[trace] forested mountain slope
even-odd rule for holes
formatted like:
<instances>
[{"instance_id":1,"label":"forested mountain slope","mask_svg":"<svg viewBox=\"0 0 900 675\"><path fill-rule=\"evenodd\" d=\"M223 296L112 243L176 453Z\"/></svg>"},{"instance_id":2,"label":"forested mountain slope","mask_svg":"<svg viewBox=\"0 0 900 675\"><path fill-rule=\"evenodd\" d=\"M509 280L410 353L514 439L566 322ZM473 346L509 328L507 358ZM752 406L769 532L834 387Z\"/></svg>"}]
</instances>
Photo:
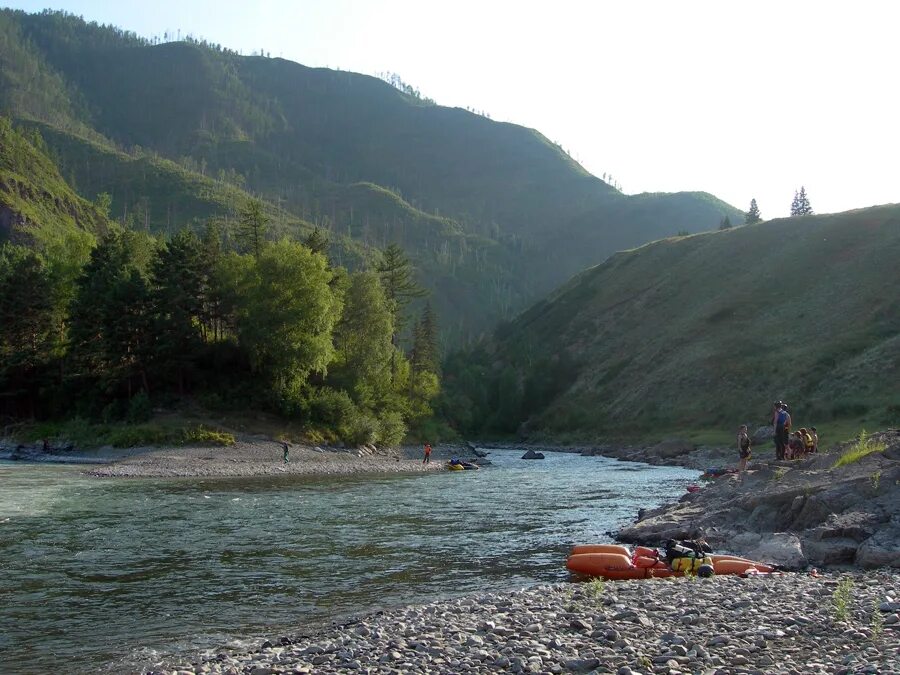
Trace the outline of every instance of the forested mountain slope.
<instances>
[{"instance_id":1,"label":"forested mountain slope","mask_svg":"<svg viewBox=\"0 0 900 675\"><path fill-rule=\"evenodd\" d=\"M44 124L46 140L66 178L89 198L102 191L112 195L112 215L133 214L134 221L155 230L172 230L232 213L228 198L238 189L264 197L289 231L315 224L371 248L397 241L412 254L424 282L433 289L446 332L454 341L469 338L553 288L584 266L597 263L616 250L686 230L692 232L713 229L726 214L737 223L740 212L706 194L625 196L590 174L538 132L412 97L377 79L358 74L304 66L280 59L241 56L219 47L186 42L154 44L135 35L60 13L27 14L4 9L0 14L0 104L7 115ZM136 168L166 172L166 185L133 178ZM173 161L183 170L175 173L162 162Z\"/></svg>"},{"instance_id":2,"label":"forested mountain slope","mask_svg":"<svg viewBox=\"0 0 900 675\"><path fill-rule=\"evenodd\" d=\"M579 275L547 299L536 304L503 329L495 342L460 357L448 373L448 416L469 432L511 432L520 428L591 435L663 433L674 430L733 428L743 421L764 420L774 399L790 401L801 423L867 418L874 423L898 423L900 414L900 205L888 205L835 214L781 219L730 230L664 240L618 254Z\"/></svg>"}]
</instances>

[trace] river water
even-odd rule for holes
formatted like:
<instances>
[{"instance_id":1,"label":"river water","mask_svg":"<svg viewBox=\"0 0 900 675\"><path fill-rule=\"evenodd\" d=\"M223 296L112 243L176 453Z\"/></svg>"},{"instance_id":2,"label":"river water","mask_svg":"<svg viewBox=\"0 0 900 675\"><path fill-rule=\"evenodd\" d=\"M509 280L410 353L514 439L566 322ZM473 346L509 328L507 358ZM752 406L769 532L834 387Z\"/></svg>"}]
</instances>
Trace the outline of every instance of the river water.
<instances>
[{"instance_id":1,"label":"river water","mask_svg":"<svg viewBox=\"0 0 900 675\"><path fill-rule=\"evenodd\" d=\"M651 507L680 495L698 472L551 452L545 460L522 461L520 451L491 451L495 466L478 471L349 478L169 479L99 479L82 476L83 467L0 462L0 673L140 671L170 655L300 630L340 616L477 591L511 589L536 582L566 580L565 555L571 544L608 541L606 532L632 519L639 507Z\"/></svg>"}]
</instances>

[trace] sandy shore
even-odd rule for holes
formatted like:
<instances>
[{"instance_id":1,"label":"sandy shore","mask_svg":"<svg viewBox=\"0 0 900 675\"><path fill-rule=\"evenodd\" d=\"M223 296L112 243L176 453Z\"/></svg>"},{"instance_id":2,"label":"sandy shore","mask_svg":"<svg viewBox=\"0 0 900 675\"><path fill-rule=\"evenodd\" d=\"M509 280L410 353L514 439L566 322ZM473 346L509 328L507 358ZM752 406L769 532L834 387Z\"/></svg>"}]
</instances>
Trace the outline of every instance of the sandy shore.
<instances>
[{"instance_id":1,"label":"sandy shore","mask_svg":"<svg viewBox=\"0 0 900 675\"><path fill-rule=\"evenodd\" d=\"M277 673L550 673L591 672L624 675L698 673L718 674L745 673L900 673L900 573L878 572L814 577L800 574L746 579L731 576L708 579L679 579L542 586L511 593L491 593L378 613L310 635L276 637L247 653L211 650L192 662L149 672L162 673L222 673L262 675ZM846 588L843 610L839 597Z\"/></svg>"}]
</instances>

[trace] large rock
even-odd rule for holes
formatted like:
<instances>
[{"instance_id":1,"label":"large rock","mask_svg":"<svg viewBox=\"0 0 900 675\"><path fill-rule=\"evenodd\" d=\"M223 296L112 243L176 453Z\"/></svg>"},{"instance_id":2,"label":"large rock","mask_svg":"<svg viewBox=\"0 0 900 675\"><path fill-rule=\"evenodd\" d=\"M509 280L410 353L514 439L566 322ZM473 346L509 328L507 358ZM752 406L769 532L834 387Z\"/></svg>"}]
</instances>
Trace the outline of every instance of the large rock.
<instances>
[{"instance_id":1,"label":"large rock","mask_svg":"<svg viewBox=\"0 0 900 675\"><path fill-rule=\"evenodd\" d=\"M688 441L677 439L668 439L649 449L648 454L661 459L670 459L682 456L694 451L696 446Z\"/></svg>"},{"instance_id":2,"label":"large rock","mask_svg":"<svg viewBox=\"0 0 900 675\"><path fill-rule=\"evenodd\" d=\"M798 569L807 565L808 561L803 552L800 540L796 535L789 533L774 533L761 535L753 533L746 533L734 537L731 543L734 548L748 557L763 562L769 562L793 569Z\"/></svg>"},{"instance_id":3,"label":"large rock","mask_svg":"<svg viewBox=\"0 0 900 675\"><path fill-rule=\"evenodd\" d=\"M890 525L882 529L861 544L857 550L855 562L859 566L865 568L890 567L900 568L900 523L895 518Z\"/></svg>"},{"instance_id":4,"label":"large rock","mask_svg":"<svg viewBox=\"0 0 900 675\"><path fill-rule=\"evenodd\" d=\"M520 459L545 459L544 453L537 452L531 449L529 449Z\"/></svg>"},{"instance_id":5,"label":"large rock","mask_svg":"<svg viewBox=\"0 0 900 675\"><path fill-rule=\"evenodd\" d=\"M757 447L767 445L772 445L774 448L774 427L771 425L765 425L757 428L751 436L751 443L753 447Z\"/></svg>"}]
</instances>

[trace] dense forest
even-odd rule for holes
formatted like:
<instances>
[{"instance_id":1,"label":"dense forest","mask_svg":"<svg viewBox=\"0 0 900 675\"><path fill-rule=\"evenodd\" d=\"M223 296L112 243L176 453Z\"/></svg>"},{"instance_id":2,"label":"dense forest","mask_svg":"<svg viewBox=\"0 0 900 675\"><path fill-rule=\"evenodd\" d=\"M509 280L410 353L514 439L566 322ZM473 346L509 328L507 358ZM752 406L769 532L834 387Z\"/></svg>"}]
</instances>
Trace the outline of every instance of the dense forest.
<instances>
[{"instance_id":1,"label":"dense forest","mask_svg":"<svg viewBox=\"0 0 900 675\"><path fill-rule=\"evenodd\" d=\"M174 405L189 397L210 410L244 408L269 411L306 425L312 437L353 443L397 444L411 428L418 433L431 421L431 402L439 392L438 321L429 304L414 314L409 302L424 295L401 248L390 245L370 267L350 272L329 262L327 237L316 229L302 241L272 238L269 219L259 201L246 201L229 228L214 219L206 224L200 236L187 228L165 238L130 229L108 218L109 198L102 194L93 205L74 195L46 156L40 135L15 130L8 121L0 119L0 193L8 240L0 246L0 413L15 418L81 417L88 420L140 422L150 418L153 405Z\"/></svg>"},{"instance_id":2,"label":"dense forest","mask_svg":"<svg viewBox=\"0 0 900 675\"><path fill-rule=\"evenodd\" d=\"M283 59L239 55L220 46L189 40L162 43L60 12L27 13L0 10L0 110L26 129L38 131L69 186L90 200L108 193L110 216L136 230L172 235L185 226L200 234L210 218L231 225L247 199L259 198L275 237L305 238L315 227L328 234L331 260L350 269L362 269L375 263L379 251L396 242L407 252L441 319L441 337L446 345L460 345L490 331L498 318L509 318L577 272L619 250L683 230L694 232L716 228L725 215L740 223L741 212L705 193L624 195L611 184L589 174L556 145L536 131L435 104L398 79L392 84L361 74L306 67Z\"/></svg>"}]
</instances>

